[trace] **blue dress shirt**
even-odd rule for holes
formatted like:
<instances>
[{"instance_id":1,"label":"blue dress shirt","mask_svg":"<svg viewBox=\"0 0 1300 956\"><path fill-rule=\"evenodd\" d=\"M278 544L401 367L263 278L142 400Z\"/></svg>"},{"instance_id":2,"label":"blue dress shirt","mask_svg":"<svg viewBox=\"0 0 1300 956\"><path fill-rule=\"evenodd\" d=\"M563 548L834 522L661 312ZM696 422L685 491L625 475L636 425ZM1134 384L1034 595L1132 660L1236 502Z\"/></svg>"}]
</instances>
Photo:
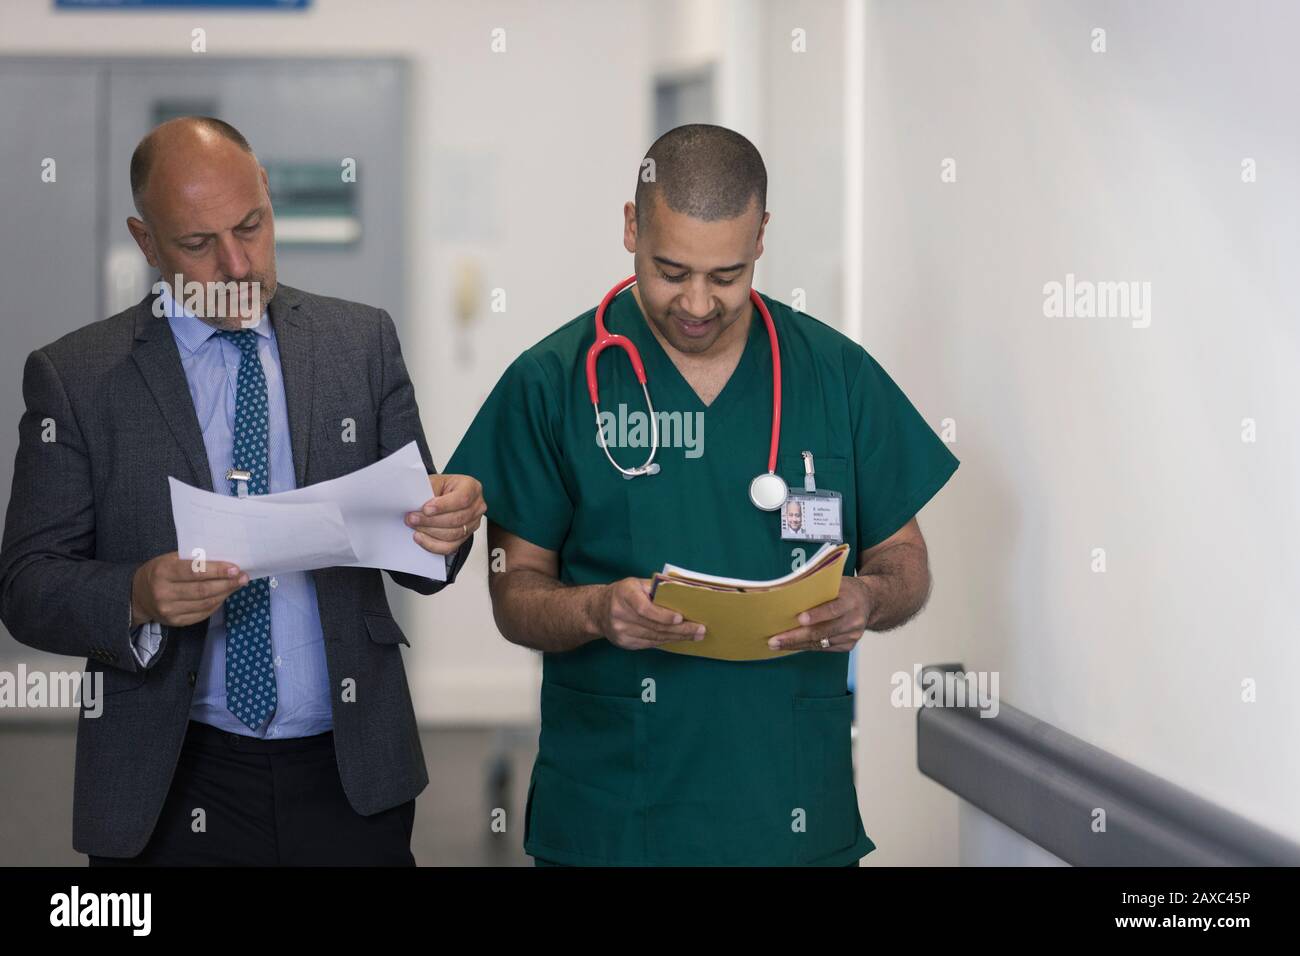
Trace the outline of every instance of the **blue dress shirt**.
<instances>
[{"instance_id":1,"label":"blue dress shirt","mask_svg":"<svg viewBox=\"0 0 1300 956\"><path fill-rule=\"evenodd\" d=\"M271 641L277 689L277 709L255 735L226 708L225 683L226 630L223 607L210 617L189 717L232 733L277 739L318 734L332 729L330 685L315 587L307 571L275 575L270 581ZM231 486L224 473L233 466L233 440L236 410L236 390L241 353L237 344L215 335L217 329L175 304L166 290L161 295L184 370L209 461L213 490L227 494ZM284 387L276 336L266 311L256 328L258 351L267 382L269 410L269 493L295 490L296 484ZM145 668L155 661L161 642L161 626L153 623L141 627L134 642L137 658Z\"/></svg>"}]
</instances>

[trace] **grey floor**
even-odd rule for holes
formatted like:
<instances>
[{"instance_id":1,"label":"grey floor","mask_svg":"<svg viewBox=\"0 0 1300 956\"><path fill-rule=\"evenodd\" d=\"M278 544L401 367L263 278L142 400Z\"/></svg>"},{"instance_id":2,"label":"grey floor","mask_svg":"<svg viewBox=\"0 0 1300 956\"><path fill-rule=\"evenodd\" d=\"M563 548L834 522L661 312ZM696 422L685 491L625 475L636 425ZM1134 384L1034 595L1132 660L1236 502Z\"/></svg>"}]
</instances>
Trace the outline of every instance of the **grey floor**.
<instances>
[{"instance_id":1,"label":"grey floor","mask_svg":"<svg viewBox=\"0 0 1300 956\"><path fill-rule=\"evenodd\" d=\"M511 866L532 865L522 849L522 811L537 740L537 727L502 728L425 729L421 736L431 783L418 798L412 848L419 866ZM70 725L25 724L0 728L0 865L85 865L86 858L71 849L71 822L75 729ZM492 832L493 808L505 808L505 833Z\"/></svg>"}]
</instances>

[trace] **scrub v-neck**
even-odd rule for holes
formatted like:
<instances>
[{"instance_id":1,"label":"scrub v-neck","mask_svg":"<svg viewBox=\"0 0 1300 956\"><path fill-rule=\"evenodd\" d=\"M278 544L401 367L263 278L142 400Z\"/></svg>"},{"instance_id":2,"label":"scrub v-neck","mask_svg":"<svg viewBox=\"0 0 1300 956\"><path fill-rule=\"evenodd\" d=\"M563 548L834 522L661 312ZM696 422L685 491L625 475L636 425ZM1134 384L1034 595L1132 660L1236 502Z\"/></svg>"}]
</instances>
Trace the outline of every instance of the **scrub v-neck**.
<instances>
[{"instance_id":1,"label":"scrub v-neck","mask_svg":"<svg viewBox=\"0 0 1300 956\"><path fill-rule=\"evenodd\" d=\"M744 349L736 367L711 404L705 404L666 352L655 335L635 298L630 291L615 301L618 327L610 329L628 335L640 352L646 369L648 388L656 410L699 412L706 414L710 433L717 435L737 407L753 396L750 389L761 346L760 338L766 338L766 328L755 307Z\"/></svg>"}]
</instances>

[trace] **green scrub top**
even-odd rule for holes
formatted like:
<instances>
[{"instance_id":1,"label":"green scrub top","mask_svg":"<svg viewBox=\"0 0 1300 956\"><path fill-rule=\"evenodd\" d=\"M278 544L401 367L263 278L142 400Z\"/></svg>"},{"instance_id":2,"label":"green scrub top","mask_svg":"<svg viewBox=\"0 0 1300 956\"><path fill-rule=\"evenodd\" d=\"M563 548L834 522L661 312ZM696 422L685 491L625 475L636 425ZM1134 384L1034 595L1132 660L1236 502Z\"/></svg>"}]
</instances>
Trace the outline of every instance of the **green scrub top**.
<instances>
[{"instance_id":1,"label":"green scrub top","mask_svg":"<svg viewBox=\"0 0 1300 956\"><path fill-rule=\"evenodd\" d=\"M853 779L850 734L854 700L847 689L847 654L813 651L757 662L727 662L648 649L630 652L598 639L569 652L544 654L539 750L526 802L525 851L537 858L578 865L845 865L876 848L862 827ZM755 310L740 364L711 406L704 405L659 344L629 291L608 308L606 326L634 341L645 363L650 395L661 421L658 474L627 480L610 465L600 447L585 376L585 356L595 334L593 308L523 353L504 373L447 465L447 472L469 474L481 481L491 522L558 555L560 580L569 585L605 584L627 576L647 578L668 562L703 572L757 580L783 576L821 545L780 539L779 512L760 512L747 497L750 480L767 467L772 405L772 362L766 326ZM858 553L896 533L944 485L959 463L883 369L862 347L815 319L764 296L779 334L783 389L778 469L792 490L803 488L802 450L813 453L817 487L842 493L844 539L853 549L845 573L853 573ZM605 430L616 459L625 469L646 460L649 434L643 394L624 352L610 347L598 359L601 409L611 414Z\"/></svg>"}]
</instances>

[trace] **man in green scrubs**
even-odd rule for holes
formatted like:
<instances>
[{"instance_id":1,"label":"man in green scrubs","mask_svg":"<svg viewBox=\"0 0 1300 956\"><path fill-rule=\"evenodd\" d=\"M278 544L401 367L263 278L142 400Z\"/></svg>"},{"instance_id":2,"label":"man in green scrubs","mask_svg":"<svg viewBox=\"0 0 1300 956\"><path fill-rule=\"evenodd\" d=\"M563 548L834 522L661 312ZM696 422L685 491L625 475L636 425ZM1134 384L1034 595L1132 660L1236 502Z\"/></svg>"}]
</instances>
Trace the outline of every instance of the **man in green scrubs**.
<instances>
[{"instance_id":1,"label":"man in green scrubs","mask_svg":"<svg viewBox=\"0 0 1300 956\"><path fill-rule=\"evenodd\" d=\"M862 827L853 780L850 735L853 708L845 657L865 631L898 627L922 608L930 587L926 548L914 516L954 472L959 463L881 367L859 345L811 317L765 296L778 333L783 392L778 470L793 491L804 488L804 450L813 454L816 486L842 494L842 535L853 553L837 599L812 610L800 627L774 637L769 644L794 653L762 661L730 662L663 651L662 646L698 639L701 627L651 603L648 578L668 562L706 573L757 580L786 575L819 545L780 537L780 511L759 511L747 496L751 478L767 469L773 394L771 351L764 321L750 303L749 290L767 222L765 166L749 140L721 127L694 125L672 130L655 142L642 165L634 203L626 203L624 245L633 255L637 284L614 300L605 315L608 330L628 336L640 351L660 424L659 473L627 479L611 466L600 446L584 369L596 310L589 310L528 349L505 371L446 468L480 478L489 507L490 586L496 623L507 640L544 652L540 741L527 801L524 848L540 862L583 865L850 865L875 848ZM643 463L649 451L644 396L625 353L611 347L598 360L600 399L611 453L624 469Z\"/></svg>"}]
</instances>

